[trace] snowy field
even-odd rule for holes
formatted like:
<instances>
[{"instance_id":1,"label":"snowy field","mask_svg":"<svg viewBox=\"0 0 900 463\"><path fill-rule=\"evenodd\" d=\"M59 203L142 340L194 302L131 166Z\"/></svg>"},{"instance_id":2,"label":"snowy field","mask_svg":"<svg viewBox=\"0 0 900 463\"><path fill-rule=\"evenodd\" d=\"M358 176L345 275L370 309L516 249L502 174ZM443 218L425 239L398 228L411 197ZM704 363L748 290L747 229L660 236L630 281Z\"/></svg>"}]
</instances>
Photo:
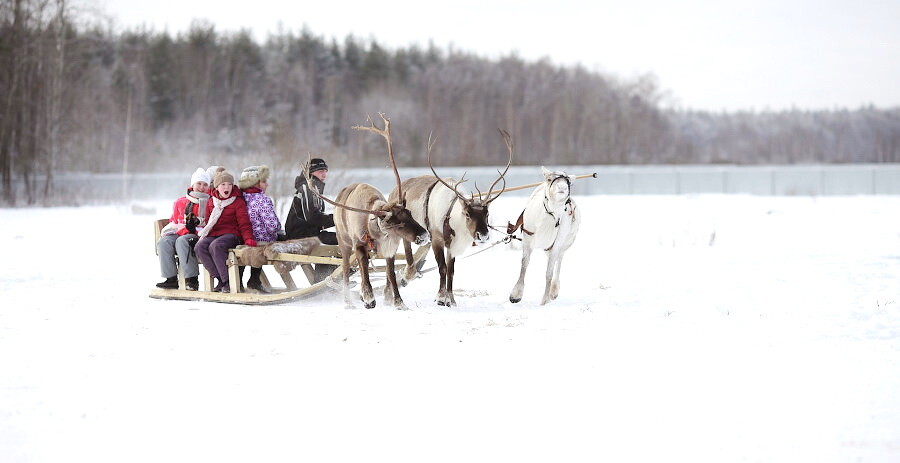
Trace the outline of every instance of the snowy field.
<instances>
[{"instance_id":1,"label":"snowy field","mask_svg":"<svg viewBox=\"0 0 900 463\"><path fill-rule=\"evenodd\" d=\"M377 308L346 310L336 293L288 305L252 306L153 300L147 294L160 277L152 242L151 219L167 216L171 201L115 207L3 209L0 233L6 259L0 274L0 462L126 462L471 461L900 462L900 197L578 196L584 219L579 236L563 263L560 298L542 307L544 253L535 253L521 304L508 303L508 294L519 273L519 248L502 244L457 262L457 309L435 307L436 270L400 290L410 311ZM515 219L526 199L500 197L491 208L494 224Z\"/></svg>"}]
</instances>

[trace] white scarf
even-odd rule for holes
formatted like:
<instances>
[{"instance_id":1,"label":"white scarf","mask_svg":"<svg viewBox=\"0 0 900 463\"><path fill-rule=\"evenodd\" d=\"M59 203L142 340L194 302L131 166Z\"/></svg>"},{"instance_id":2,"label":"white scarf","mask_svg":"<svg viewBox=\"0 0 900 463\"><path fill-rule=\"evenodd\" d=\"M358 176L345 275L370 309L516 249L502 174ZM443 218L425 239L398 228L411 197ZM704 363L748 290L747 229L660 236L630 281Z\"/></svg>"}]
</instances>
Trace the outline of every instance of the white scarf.
<instances>
[{"instance_id":1,"label":"white scarf","mask_svg":"<svg viewBox=\"0 0 900 463\"><path fill-rule=\"evenodd\" d=\"M191 191L186 195L186 199L192 203L198 205L198 215L201 221L200 226L204 226L206 222L206 204L211 196L208 194L200 192Z\"/></svg>"},{"instance_id":2,"label":"white scarf","mask_svg":"<svg viewBox=\"0 0 900 463\"><path fill-rule=\"evenodd\" d=\"M222 200L217 197L212 196L214 207L206 225L199 233L199 237L202 238L208 235L216 223L225 207L231 205L238 196L232 196L226 200Z\"/></svg>"}]
</instances>

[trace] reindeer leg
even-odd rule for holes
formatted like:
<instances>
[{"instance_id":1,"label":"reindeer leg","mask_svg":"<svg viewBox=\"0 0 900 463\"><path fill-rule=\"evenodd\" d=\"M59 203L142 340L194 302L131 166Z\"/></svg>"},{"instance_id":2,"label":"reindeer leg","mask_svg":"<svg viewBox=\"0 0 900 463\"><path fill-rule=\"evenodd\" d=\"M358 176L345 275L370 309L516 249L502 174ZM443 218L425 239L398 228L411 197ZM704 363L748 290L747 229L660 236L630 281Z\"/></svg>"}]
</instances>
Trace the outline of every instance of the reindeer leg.
<instances>
[{"instance_id":1,"label":"reindeer leg","mask_svg":"<svg viewBox=\"0 0 900 463\"><path fill-rule=\"evenodd\" d=\"M559 276L560 278L561 263L564 255L563 252L560 252L556 259L550 288L550 300L555 300L558 296L560 287Z\"/></svg>"},{"instance_id":2,"label":"reindeer leg","mask_svg":"<svg viewBox=\"0 0 900 463\"><path fill-rule=\"evenodd\" d=\"M345 248L341 247L342 261L342 282L343 280L342 290L345 304L345 308L352 309L353 305L351 299L349 287L350 253L352 252L352 248Z\"/></svg>"},{"instance_id":3,"label":"reindeer leg","mask_svg":"<svg viewBox=\"0 0 900 463\"><path fill-rule=\"evenodd\" d=\"M447 277L447 264L445 258L443 244L439 244L432 240L432 249L437 263L440 276L440 284L436 299L434 300L441 306L445 306L449 305L449 302L446 291Z\"/></svg>"},{"instance_id":4,"label":"reindeer leg","mask_svg":"<svg viewBox=\"0 0 900 463\"><path fill-rule=\"evenodd\" d=\"M417 269L414 265L414 258L410 241L403 240L406 262L407 264L404 275L400 281L400 285L405 287L408 283L417 277Z\"/></svg>"},{"instance_id":5,"label":"reindeer leg","mask_svg":"<svg viewBox=\"0 0 900 463\"><path fill-rule=\"evenodd\" d=\"M365 246L357 246L356 251L360 267L361 284L360 292L360 296L365 308L370 309L375 307L376 303L369 277L369 257Z\"/></svg>"},{"instance_id":6,"label":"reindeer leg","mask_svg":"<svg viewBox=\"0 0 900 463\"><path fill-rule=\"evenodd\" d=\"M386 258L387 270L387 284L385 287L385 303L391 305L399 310L408 310L408 307L404 303L400 295L395 273L395 265L394 258Z\"/></svg>"},{"instance_id":7,"label":"reindeer leg","mask_svg":"<svg viewBox=\"0 0 900 463\"><path fill-rule=\"evenodd\" d=\"M551 300L551 290L555 268L559 259L559 255L554 251L548 252L548 258L545 276L545 291L541 302L542 306Z\"/></svg>"},{"instance_id":8,"label":"reindeer leg","mask_svg":"<svg viewBox=\"0 0 900 463\"><path fill-rule=\"evenodd\" d=\"M521 263L521 267L519 279L512 289L509 299L511 303L517 303L521 301L524 288L524 281L532 250L530 246L530 242L523 242L523 251Z\"/></svg>"},{"instance_id":9,"label":"reindeer leg","mask_svg":"<svg viewBox=\"0 0 900 463\"><path fill-rule=\"evenodd\" d=\"M393 305L393 291L390 283L391 275L394 271L393 259L385 257L385 276L386 282L384 288L383 286L382 294L385 305ZM394 276L396 282L396 275L392 275Z\"/></svg>"},{"instance_id":10,"label":"reindeer leg","mask_svg":"<svg viewBox=\"0 0 900 463\"><path fill-rule=\"evenodd\" d=\"M447 285L447 293L449 297L449 302L448 306L453 307L457 305L455 299L453 292L453 281L455 270L455 257L451 257L448 252Z\"/></svg>"}]
</instances>

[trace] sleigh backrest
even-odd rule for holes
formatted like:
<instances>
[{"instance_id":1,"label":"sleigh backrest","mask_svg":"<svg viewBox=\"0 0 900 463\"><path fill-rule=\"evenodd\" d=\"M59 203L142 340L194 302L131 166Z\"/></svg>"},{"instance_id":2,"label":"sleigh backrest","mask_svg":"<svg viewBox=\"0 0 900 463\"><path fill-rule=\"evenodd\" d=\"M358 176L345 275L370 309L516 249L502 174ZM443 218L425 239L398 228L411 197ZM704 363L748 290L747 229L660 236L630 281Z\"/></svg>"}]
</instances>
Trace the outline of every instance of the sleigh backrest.
<instances>
[{"instance_id":1,"label":"sleigh backrest","mask_svg":"<svg viewBox=\"0 0 900 463\"><path fill-rule=\"evenodd\" d=\"M158 254L157 244L161 236L161 230L169 223L170 219L164 218L166 219L160 219L154 220L154 239L153 246L155 254L159 255Z\"/></svg>"}]
</instances>

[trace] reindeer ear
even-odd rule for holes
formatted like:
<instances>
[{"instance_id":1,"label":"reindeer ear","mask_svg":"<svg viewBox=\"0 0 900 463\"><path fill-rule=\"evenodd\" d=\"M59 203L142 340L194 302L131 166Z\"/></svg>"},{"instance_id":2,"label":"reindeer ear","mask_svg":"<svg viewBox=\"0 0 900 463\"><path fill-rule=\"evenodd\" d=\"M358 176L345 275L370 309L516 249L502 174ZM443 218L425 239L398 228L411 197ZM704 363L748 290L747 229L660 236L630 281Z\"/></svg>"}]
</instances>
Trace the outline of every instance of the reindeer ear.
<instances>
[{"instance_id":1,"label":"reindeer ear","mask_svg":"<svg viewBox=\"0 0 900 463\"><path fill-rule=\"evenodd\" d=\"M553 172L547 169L543 166L541 166L541 172L543 176L547 179L551 178L553 176Z\"/></svg>"}]
</instances>

